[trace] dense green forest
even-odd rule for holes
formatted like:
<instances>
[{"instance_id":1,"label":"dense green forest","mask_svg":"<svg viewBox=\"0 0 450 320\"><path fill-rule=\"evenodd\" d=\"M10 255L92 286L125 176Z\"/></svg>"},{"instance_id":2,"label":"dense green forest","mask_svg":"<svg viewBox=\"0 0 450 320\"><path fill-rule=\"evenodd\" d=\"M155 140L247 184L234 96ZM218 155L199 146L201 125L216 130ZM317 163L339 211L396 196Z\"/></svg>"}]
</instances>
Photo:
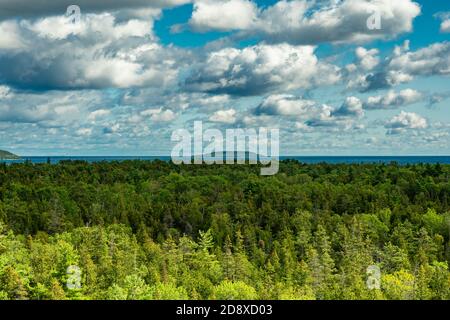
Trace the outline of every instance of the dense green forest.
<instances>
[{"instance_id":1,"label":"dense green forest","mask_svg":"<svg viewBox=\"0 0 450 320\"><path fill-rule=\"evenodd\" d=\"M450 165L432 165L362 164L358 165L302 164L295 161L282 161L279 175L271 177L259 176L259 168L255 166L176 166L167 162L126 161L106 163L63 162L56 165L42 164L0 164L0 299L450 299ZM368 266L378 266L381 272L380 289L368 289ZM74 288L71 267L78 266L79 282Z\"/></svg>"}]
</instances>

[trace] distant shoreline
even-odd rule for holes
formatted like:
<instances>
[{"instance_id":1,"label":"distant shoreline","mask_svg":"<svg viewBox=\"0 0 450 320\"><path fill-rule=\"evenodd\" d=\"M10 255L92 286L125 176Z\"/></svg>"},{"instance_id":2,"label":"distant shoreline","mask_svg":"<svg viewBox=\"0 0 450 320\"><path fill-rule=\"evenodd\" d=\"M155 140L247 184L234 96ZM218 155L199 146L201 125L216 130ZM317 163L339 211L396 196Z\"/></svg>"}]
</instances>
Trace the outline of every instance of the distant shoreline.
<instances>
[{"instance_id":1,"label":"distant shoreline","mask_svg":"<svg viewBox=\"0 0 450 320\"><path fill-rule=\"evenodd\" d=\"M320 158L384 158L401 158L422 157L426 158L433 157L450 157L450 154L446 155L281 155L280 158ZM17 156L21 159L32 158L170 158L171 155L109 155L50 155L52 156L44 155L33 155L35 156L26 155L24 156ZM8 160L14 160L13 158ZM203 155L206 156L211 156L209 155Z\"/></svg>"},{"instance_id":2,"label":"distant shoreline","mask_svg":"<svg viewBox=\"0 0 450 320\"><path fill-rule=\"evenodd\" d=\"M450 156L442 156L437 156L281 156L279 160L284 161L293 160L308 164L316 164L320 163L335 164L383 164L397 163L403 165L424 163L425 164L450 164ZM138 160L145 161L153 161L157 160L164 161L171 161L171 156L23 156L18 159L11 159L1 158L0 162L13 164L29 162L38 164L49 162L55 164L64 161L85 161L89 163L121 161L134 161ZM208 155L204 157L208 160Z\"/></svg>"},{"instance_id":3,"label":"distant shoreline","mask_svg":"<svg viewBox=\"0 0 450 320\"><path fill-rule=\"evenodd\" d=\"M9 161L20 160L21 158L21 157L8 151L2 150L0 150L0 161Z\"/></svg>"}]
</instances>

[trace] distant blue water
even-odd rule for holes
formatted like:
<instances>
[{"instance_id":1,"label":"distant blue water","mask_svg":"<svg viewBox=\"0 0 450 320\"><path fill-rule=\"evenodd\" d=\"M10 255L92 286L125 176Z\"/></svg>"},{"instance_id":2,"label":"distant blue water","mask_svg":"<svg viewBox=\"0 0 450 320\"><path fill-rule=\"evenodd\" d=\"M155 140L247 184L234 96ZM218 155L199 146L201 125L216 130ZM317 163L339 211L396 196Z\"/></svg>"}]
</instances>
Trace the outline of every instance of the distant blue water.
<instances>
[{"instance_id":1,"label":"distant blue water","mask_svg":"<svg viewBox=\"0 0 450 320\"><path fill-rule=\"evenodd\" d=\"M450 156L286 156L284 157L280 157L281 160L290 159L294 159L304 163L312 164L319 163L339 164L368 163L383 163L388 164L392 162L396 162L401 165L422 163L437 164L435 163L446 164L450 164ZM156 160L169 161L172 159L168 156L113 156L95 156L91 157L75 156L64 156L54 157L41 156L37 157L24 157L19 160L0 160L0 162L5 162L9 164L16 163L24 163L25 161L29 161L33 163L46 163L50 159L51 163L54 164L63 161L71 160L74 161L85 161L90 163L106 161L107 162L133 160L140 160L151 161Z\"/></svg>"},{"instance_id":2,"label":"distant blue water","mask_svg":"<svg viewBox=\"0 0 450 320\"><path fill-rule=\"evenodd\" d=\"M396 162L401 165L414 164L424 163L433 164L450 164L450 156L312 156L304 157L300 156L298 157L279 157L282 159L294 159L304 163L312 164L317 163L344 164L369 163L383 163L388 164L392 162Z\"/></svg>"},{"instance_id":3,"label":"distant blue water","mask_svg":"<svg viewBox=\"0 0 450 320\"><path fill-rule=\"evenodd\" d=\"M39 163L47 163L49 158L52 164L58 163L62 161L85 161L89 163L102 162L104 161L109 162L117 161L138 160L154 161L155 160L169 161L172 159L168 156L143 156L139 157L129 156L53 156L33 156L27 157L25 156L18 160L0 160L0 162L13 163L23 163L27 161L38 164Z\"/></svg>"}]
</instances>

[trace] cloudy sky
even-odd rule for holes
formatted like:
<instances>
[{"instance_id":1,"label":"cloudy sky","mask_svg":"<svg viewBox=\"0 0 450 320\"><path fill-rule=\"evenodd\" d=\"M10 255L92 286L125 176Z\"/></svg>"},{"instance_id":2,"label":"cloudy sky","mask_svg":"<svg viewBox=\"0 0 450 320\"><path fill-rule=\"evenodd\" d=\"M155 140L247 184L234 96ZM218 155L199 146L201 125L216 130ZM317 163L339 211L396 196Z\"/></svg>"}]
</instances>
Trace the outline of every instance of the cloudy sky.
<instances>
[{"instance_id":1,"label":"cloudy sky","mask_svg":"<svg viewBox=\"0 0 450 320\"><path fill-rule=\"evenodd\" d=\"M205 127L222 129L271 127L280 129L282 155L383 155L450 154L450 1L438 0L281 0L69 0L0 0L0 148L24 155L168 155L174 144L170 140L172 131L182 128L191 129L195 120L202 120ZM79 5L81 16L65 13L71 4Z\"/></svg>"}]
</instances>

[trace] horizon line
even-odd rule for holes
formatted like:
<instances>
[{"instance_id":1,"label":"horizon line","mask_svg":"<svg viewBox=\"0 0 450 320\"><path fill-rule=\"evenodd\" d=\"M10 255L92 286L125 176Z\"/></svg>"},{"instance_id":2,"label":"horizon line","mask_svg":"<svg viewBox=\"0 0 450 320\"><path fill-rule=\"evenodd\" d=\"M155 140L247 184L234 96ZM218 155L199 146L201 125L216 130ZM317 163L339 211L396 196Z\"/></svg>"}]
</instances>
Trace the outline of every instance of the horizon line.
<instances>
[{"instance_id":1,"label":"horizon line","mask_svg":"<svg viewBox=\"0 0 450 320\"><path fill-rule=\"evenodd\" d=\"M281 155L278 157L450 157L450 154L409 154L395 155L391 154L379 155L364 154L350 155L320 155L322 154L314 155L309 154L307 155L300 155ZM135 158L144 157L171 157L171 155L22 155L24 156L18 155L21 158L29 158L38 157L42 158L63 157L84 157L88 158L101 157L131 157ZM191 156L199 156L194 154ZM207 154L202 156L208 156Z\"/></svg>"}]
</instances>

